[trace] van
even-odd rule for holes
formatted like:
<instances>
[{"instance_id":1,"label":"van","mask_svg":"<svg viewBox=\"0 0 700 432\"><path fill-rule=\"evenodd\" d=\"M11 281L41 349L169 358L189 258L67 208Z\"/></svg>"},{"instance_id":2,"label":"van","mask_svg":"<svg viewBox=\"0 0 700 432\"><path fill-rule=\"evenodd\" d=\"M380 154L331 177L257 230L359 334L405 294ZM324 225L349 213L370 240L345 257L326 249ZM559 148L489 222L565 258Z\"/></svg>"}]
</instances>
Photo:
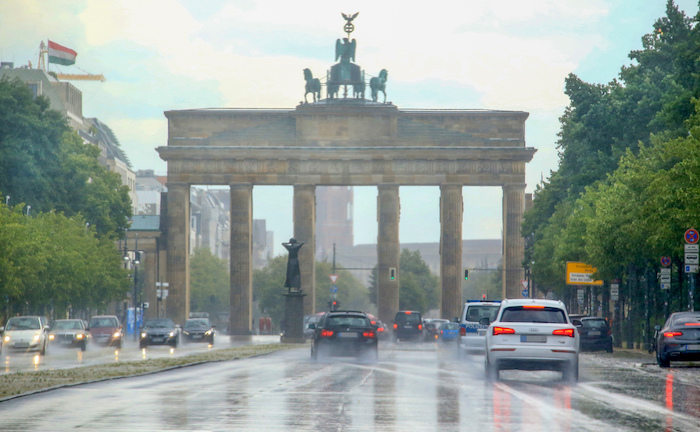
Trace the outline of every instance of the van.
<instances>
[{"instance_id":1,"label":"van","mask_svg":"<svg viewBox=\"0 0 700 432\"><path fill-rule=\"evenodd\" d=\"M422 341L423 337L423 322L420 312L414 311L400 311L396 313L393 325L393 338L394 342L411 340L418 341Z\"/></svg>"}]
</instances>

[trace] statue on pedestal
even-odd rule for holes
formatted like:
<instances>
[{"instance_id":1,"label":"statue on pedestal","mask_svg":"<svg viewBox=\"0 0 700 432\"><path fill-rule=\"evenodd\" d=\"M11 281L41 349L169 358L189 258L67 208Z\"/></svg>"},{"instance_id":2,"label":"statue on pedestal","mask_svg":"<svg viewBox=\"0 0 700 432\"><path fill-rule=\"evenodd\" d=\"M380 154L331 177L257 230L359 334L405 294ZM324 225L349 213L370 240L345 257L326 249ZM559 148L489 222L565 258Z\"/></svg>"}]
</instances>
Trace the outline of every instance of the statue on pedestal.
<instances>
[{"instance_id":1,"label":"statue on pedestal","mask_svg":"<svg viewBox=\"0 0 700 432\"><path fill-rule=\"evenodd\" d=\"M291 238L288 243L282 243L289 253L287 267L286 278L284 286L288 288L289 292L301 292L301 279L298 255L298 250L305 244L302 242L297 242L296 238Z\"/></svg>"}]
</instances>

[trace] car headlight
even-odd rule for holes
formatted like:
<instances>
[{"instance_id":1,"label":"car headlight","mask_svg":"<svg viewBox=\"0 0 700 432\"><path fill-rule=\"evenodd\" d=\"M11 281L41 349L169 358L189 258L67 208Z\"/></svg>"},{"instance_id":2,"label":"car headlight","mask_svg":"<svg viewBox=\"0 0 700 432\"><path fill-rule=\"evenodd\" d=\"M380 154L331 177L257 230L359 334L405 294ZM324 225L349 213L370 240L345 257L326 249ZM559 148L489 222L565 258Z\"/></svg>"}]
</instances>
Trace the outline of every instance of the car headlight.
<instances>
[{"instance_id":1,"label":"car headlight","mask_svg":"<svg viewBox=\"0 0 700 432\"><path fill-rule=\"evenodd\" d=\"M205 335L209 335L213 332L210 330L209 330L205 332Z\"/></svg>"},{"instance_id":2,"label":"car headlight","mask_svg":"<svg viewBox=\"0 0 700 432\"><path fill-rule=\"evenodd\" d=\"M40 334L35 334L34 336L34 340L37 341L39 341L40 337Z\"/></svg>"},{"instance_id":3,"label":"car headlight","mask_svg":"<svg viewBox=\"0 0 700 432\"><path fill-rule=\"evenodd\" d=\"M4 337L4 342L9 342L10 340L10 336L8 335Z\"/></svg>"},{"instance_id":4,"label":"car headlight","mask_svg":"<svg viewBox=\"0 0 700 432\"><path fill-rule=\"evenodd\" d=\"M85 336L82 334L77 334L76 337L77 339L81 339Z\"/></svg>"},{"instance_id":5,"label":"car headlight","mask_svg":"<svg viewBox=\"0 0 700 432\"><path fill-rule=\"evenodd\" d=\"M54 334L50 334L49 336L49 340L54 340L55 336Z\"/></svg>"},{"instance_id":6,"label":"car headlight","mask_svg":"<svg viewBox=\"0 0 700 432\"><path fill-rule=\"evenodd\" d=\"M175 336L175 332L170 332L170 334L168 334L172 337Z\"/></svg>"},{"instance_id":7,"label":"car headlight","mask_svg":"<svg viewBox=\"0 0 700 432\"><path fill-rule=\"evenodd\" d=\"M145 338L149 335L145 332L141 333L141 338Z\"/></svg>"},{"instance_id":8,"label":"car headlight","mask_svg":"<svg viewBox=\"0 0 700 432\"><path fill-rule=\"evenodd\" d=\"M113 338L119 338L121 337L121 333L119 332L117 332L113 334Z\"/></svg>"}]
</instances>

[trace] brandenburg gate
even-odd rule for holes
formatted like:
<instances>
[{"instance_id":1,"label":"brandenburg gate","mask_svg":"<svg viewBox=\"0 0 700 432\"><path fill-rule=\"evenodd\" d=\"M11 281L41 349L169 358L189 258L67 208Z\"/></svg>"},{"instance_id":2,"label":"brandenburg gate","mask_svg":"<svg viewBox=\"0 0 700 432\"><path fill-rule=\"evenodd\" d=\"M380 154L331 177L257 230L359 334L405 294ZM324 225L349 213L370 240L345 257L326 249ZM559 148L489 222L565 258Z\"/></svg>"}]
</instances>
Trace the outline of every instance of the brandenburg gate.
<instances>
[{"instance_id":1,"label":"brandenburg gate","mask_svg":"<svg viewBox=\"0 0 700 432\"><path fill-rule=\"evenodd\" d=\"M377 101L376 81L370 80L373 100L364 99L364 70L360 73L361 93L357 92L357 73L343 73L344 58L327 73L328 98L299 104L295 109L193 109L164 112L168 122L168 146L158 148L159 155L167 162L167 280L170 284L166 315L182 323L189 313L189 209L191 185L221 185L230 187L231 227L230 250L231 334L250 334L252 330L252 230L253 188L257 185L293 185L293 211L294 237L305 244L299 253L305 314L313 314L315 302L315 191L317 186L377 186L378 315L380 320L391 323L399 307L400 265L399 223L400 213L399 188L406 186L438 186L440 190L440 241L441 317L451 319L462 311L462 228L464 215L463 186L497 186L503 190L503 297L518 298L522 290L524 243L520 230L524 209L525 169L536 150L525 145L526 112L490 110L404 110L388 102ZM344 47L338 39L336 58L345 56L354 61L354 39L350 54L346 37ZM347 97L348 88L354 84L355 96ZM384 91L387 75L383 70L383 81L380 91ZM345 98L337 95L345 89ZM396 277L390 278L392 268Z\"/></svg>"}]
</instances>

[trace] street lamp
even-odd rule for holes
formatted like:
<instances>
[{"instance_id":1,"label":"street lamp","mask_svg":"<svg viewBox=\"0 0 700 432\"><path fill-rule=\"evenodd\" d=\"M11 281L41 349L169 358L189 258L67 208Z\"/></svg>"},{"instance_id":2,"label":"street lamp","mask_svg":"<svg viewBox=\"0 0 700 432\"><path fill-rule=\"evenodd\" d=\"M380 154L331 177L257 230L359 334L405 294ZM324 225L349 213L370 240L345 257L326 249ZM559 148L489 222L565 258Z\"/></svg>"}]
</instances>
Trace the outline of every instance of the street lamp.
<instances>
[{"instance_id":1,"label":"street lamp","mask_svg":"<svg viewBox=\"0 0 700 432\"><path fill-rule=\"evenodd\" d=\"M27 210L26 214L28 218L30 214L31 205L27 205Z\"/></svg>"},{"instance_id":2,"label":"street lamp","mask_svg":"<svg viewBox=\"0 0 700 432\"><path fill-rule=\"evenodd\" d=\"M10 196L8 195L5 197L6 201L6 206L10 206L9 205Z\"/></svg>"}]
</instances>

